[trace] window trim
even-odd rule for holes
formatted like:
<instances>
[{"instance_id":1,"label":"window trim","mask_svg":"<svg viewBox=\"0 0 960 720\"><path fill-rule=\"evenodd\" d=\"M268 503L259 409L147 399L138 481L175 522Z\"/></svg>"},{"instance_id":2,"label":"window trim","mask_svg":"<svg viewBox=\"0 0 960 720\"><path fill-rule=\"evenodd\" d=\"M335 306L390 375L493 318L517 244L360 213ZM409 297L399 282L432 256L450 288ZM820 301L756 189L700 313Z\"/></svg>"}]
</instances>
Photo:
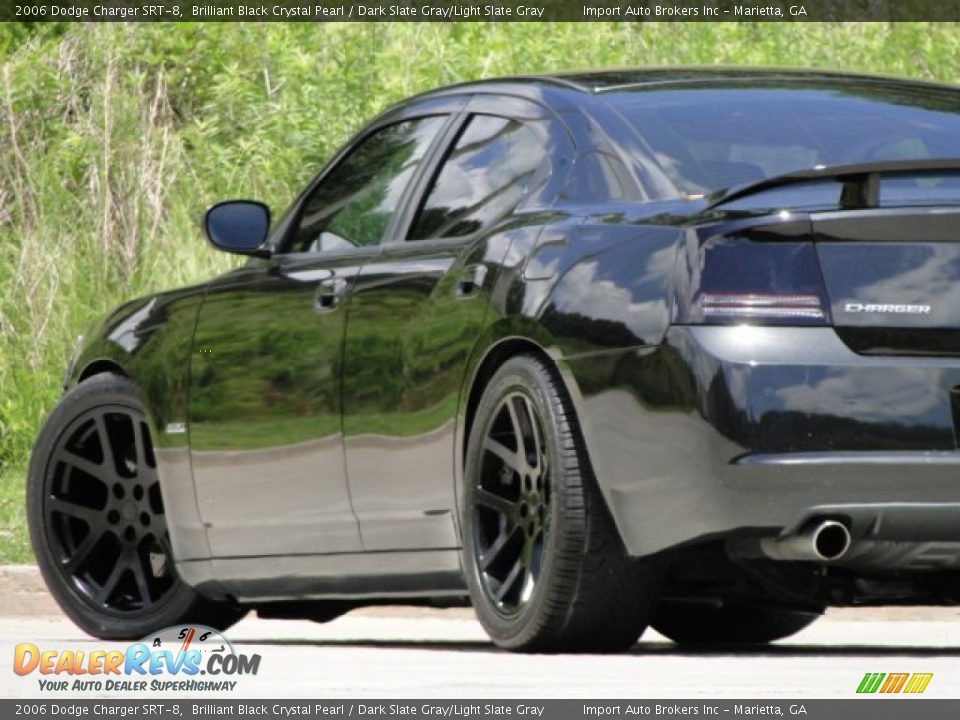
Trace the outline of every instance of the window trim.
<instances>
[{"instance_id":1,"label":"window trim","mask_svg":"<svg viewBox=\"0 0 960 720\"><path fill-rule=\"evenodd\" d=\"M389 110L373 120L348 140L309 183L291 205L292 210L282 226L275 229L270 244L272 256L277 258L302 257L328 257L369 253L390 243L393 235L397 230L397 221L404 212L410 199L410 193L417 187L423 171L434 156L439 145L446 146L451 125L461 117L461 111L470 99L466 95L451 98L447 97L413 106L406 106ZM314 192L341 163L345 161L359 146L373 135L387 127L408 121L440 116L445 119L437 134L425 152L424 156L398 202L399 212L395 212L379 244L334 251L290 252L284 249L289 246L302 218L306 203Z\"/></svg>"},{"instance_id":2,"label":"window trim","mask_svg":"<svg viewBox=\"0 0 960 720\"><path fill-rule=\"evenodd\" d=\"M443 162L456 139L471 117L463 108L456 113L438 135L437 140L428 151L400 200L399 210L388 227L380 246L404 245L413 222L425 197L425 190L430 185L435 174L442 166Z\"/></svg>"},{"instance_id":3,"label":"window trim","mask_svg":"<svg viewBox=\"0 0 960 720\"><path fill-rule=\"evenodd\" d=\"M408 198L408 203L404 209L402 226L398 222L397 232L380 245L388 249L393 246L406 247L444 247L470 243L479 236L498 226L499 222L491 227L481 228L467 235L451 237L435 237L410 240L409 235L432 186L460 133L474 115L486 115L525 123L541 121L546 123L548 136L563 137L563 146L555 156L546 148L545 161L549 166L548 178L541 193L539 205L550 205L559 195L576 153L576 144L569 130L552 109L537 102L515 96L485 93L472 96L457 115L456 121L448 128L442 146L433 147L430 163L422 162L415 190ZM528 210L528 202L535 196L535 192L528 191L512 213Z\"/></svg>"}]
</instances>

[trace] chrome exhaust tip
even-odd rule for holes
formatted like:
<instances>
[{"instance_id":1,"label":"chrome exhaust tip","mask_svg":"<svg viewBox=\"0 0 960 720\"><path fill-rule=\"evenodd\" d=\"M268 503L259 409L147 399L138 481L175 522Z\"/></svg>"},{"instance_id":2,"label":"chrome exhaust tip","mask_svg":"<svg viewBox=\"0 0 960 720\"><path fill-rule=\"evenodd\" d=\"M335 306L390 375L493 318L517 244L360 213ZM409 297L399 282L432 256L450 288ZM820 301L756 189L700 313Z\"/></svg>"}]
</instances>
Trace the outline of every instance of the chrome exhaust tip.
<instances>
[{"instance_id":1,"label":"chrome exhaust tip","mask_svg":"<svg viewBox=\"0 0 960 720\"><path fill-rule=\"evenodd\" d=\"M844 556L850 548L851 542L850 532L846 526L838 521L829 520L821 523L815 527L812 536L813 550L822 560L835 560Z\"/></svg>"},{"instance_id":2,"label":"chrome exhaust tip","mask_svg":"<svg viewBox=\"0 0 960 720\"><path fill-rule=\"evenodd\" d=\"M852 542L849 530L845 524L835 520L821 520L808 524L804 530L796 534L779 538L764 538L760 543L763 553L770 558L779 560L834 561L843 557L849 550Z\"/></svg>"}]
</instances>

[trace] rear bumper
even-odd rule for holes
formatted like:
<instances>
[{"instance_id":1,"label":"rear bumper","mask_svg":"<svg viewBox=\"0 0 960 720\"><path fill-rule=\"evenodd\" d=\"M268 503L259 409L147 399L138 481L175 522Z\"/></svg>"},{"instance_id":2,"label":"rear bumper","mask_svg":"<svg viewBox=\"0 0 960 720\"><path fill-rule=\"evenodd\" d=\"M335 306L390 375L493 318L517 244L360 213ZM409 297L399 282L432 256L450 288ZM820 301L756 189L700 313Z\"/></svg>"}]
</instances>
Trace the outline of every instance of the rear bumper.
<instances>
[{"instance_id":1,"label":"rear bumper","mask_svg":"<svg viewBox=\"0 0 960 720\"><path fill-rule=\"evenodd\" d=\"M960 456L955 437L951 390L960 385L960 359L865 357L850 351L830 328L712 327L674 327L662 346L564 360L574 382L575 396L594 470L630 555L640 556L715 536L772 535L796 530L816 516L844 517L855 539L911 543L960 543Z\"/></svg>"}]
</instances>

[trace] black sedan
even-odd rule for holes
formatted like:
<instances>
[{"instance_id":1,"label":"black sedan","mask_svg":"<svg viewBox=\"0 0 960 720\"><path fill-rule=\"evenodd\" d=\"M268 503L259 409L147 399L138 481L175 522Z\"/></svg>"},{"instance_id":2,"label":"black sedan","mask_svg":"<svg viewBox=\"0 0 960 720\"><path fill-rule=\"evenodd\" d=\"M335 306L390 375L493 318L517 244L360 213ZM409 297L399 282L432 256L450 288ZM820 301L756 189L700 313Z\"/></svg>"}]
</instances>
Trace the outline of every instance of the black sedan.
<instances>
[{"instance_id":1,"label":"black sedan","mask_svg":"<svg viewBox=\"0 0 960 720\"><path fill-rule=\"evenodd\" d=\"M257 201L228 201L208 210L204 228L214 247L250 257L244 266L202 284L133 300L88 331L67 368L64 394L34 446L27 495L32 544L51 592L79 627L102 638L134 638L175 623L196 622L225 628L245 613L326 621L364 603L471 604L496 644L524 651L618 651L633 645L648 624L678 642L768 642L801 630L830 605L954 603L960 595L960 93L952 87L868 76L780 70L652 69L481 81L428 92L388 109L353 138L277 220Z\"/></svg>"}]
</instances>

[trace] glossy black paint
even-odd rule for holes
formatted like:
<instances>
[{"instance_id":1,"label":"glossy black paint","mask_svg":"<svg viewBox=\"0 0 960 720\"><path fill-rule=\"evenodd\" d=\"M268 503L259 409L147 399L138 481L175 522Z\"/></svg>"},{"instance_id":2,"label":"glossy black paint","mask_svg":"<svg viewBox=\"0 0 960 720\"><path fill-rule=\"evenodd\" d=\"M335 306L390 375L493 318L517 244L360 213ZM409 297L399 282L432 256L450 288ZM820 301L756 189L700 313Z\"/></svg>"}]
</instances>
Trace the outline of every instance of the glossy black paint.
<instances>
[{"instance_id":1,"label":"glossy black paint","mask_svg":"<svg viewBox=\"0 0 960 720\"><path fill-rule=\"evenodd\" d=\"M317 308L325 290L354 281L362 260L354 254L336 259L292 255L265 266L249 266L210 283L197 323L190 363L189 416L190 456L200 515L214 557L361 551L359 531L351 509L341 442L341 345L346 325L344 307Z\"/></svg>"},{"instance_id":2,"label":"glossy black paint","mask_svg":"<svg viewBox=\"0 0 960 720\"><path fill-rule=\"evenodd\" d=\"M954 212L944 205L842 210L833 194L786 182L724 197L689 197L678 190L640 133L603 99L607 91L644 93L654 105L659 93L751 89L871 98L871 103L925 95L938 108L960 107L958 90L879 78L789 71L659 70L475 82L427 93L389 110L357 135L361 139L388 124L429 114L445 117L380 245L321 253L283 253L303 200L330 170L324 170L272 229L263 257L209 282L128 303L87 334L67 383L110 369L131 376L142 390L155 445L173 553L181 576L205 593L256 603L279 599L463 594L459 571L459 487L465 443L483 382L512 352L534 352L552 360L573 399L597 481L631 555L644 556L718 537L788 531L823 509L856 519L855 532L868 534L879 503L892 524L923 502L947 520L958 513L956 395L960 377L957 233ZM519 204L492 227L468 236L407 241L418 205L467 115L485 113L539 124L547 141L545 162ZM821 318L740 320L704 315L705 294L812 296L824 310ZM848 302L931 305L929 314L848 313Z\"/></svg>"},{"instance_id":3,"label":"glossy black paint","mask_svg":"<svg viewBox=\"0 0 960 720\"><path fill-rule=\"evenodd\" d=\"M455 501L453 483L435 483L437 477L449 476L455 413L463 370L473 338L481 331L489 303L480 283L467 278L477 276L476 267L495 275L498 257L485 264L486 247L479 246L466 255L462 244L438 242L395 244L361 270L350 300L349 323L344 344L343 393L343 423L345 454L354 508L367 550L398 550L457 547L458 536L454 518ZM502 256L505 246L495 238L491 253Z\"/></svg>"}]
</instances>

